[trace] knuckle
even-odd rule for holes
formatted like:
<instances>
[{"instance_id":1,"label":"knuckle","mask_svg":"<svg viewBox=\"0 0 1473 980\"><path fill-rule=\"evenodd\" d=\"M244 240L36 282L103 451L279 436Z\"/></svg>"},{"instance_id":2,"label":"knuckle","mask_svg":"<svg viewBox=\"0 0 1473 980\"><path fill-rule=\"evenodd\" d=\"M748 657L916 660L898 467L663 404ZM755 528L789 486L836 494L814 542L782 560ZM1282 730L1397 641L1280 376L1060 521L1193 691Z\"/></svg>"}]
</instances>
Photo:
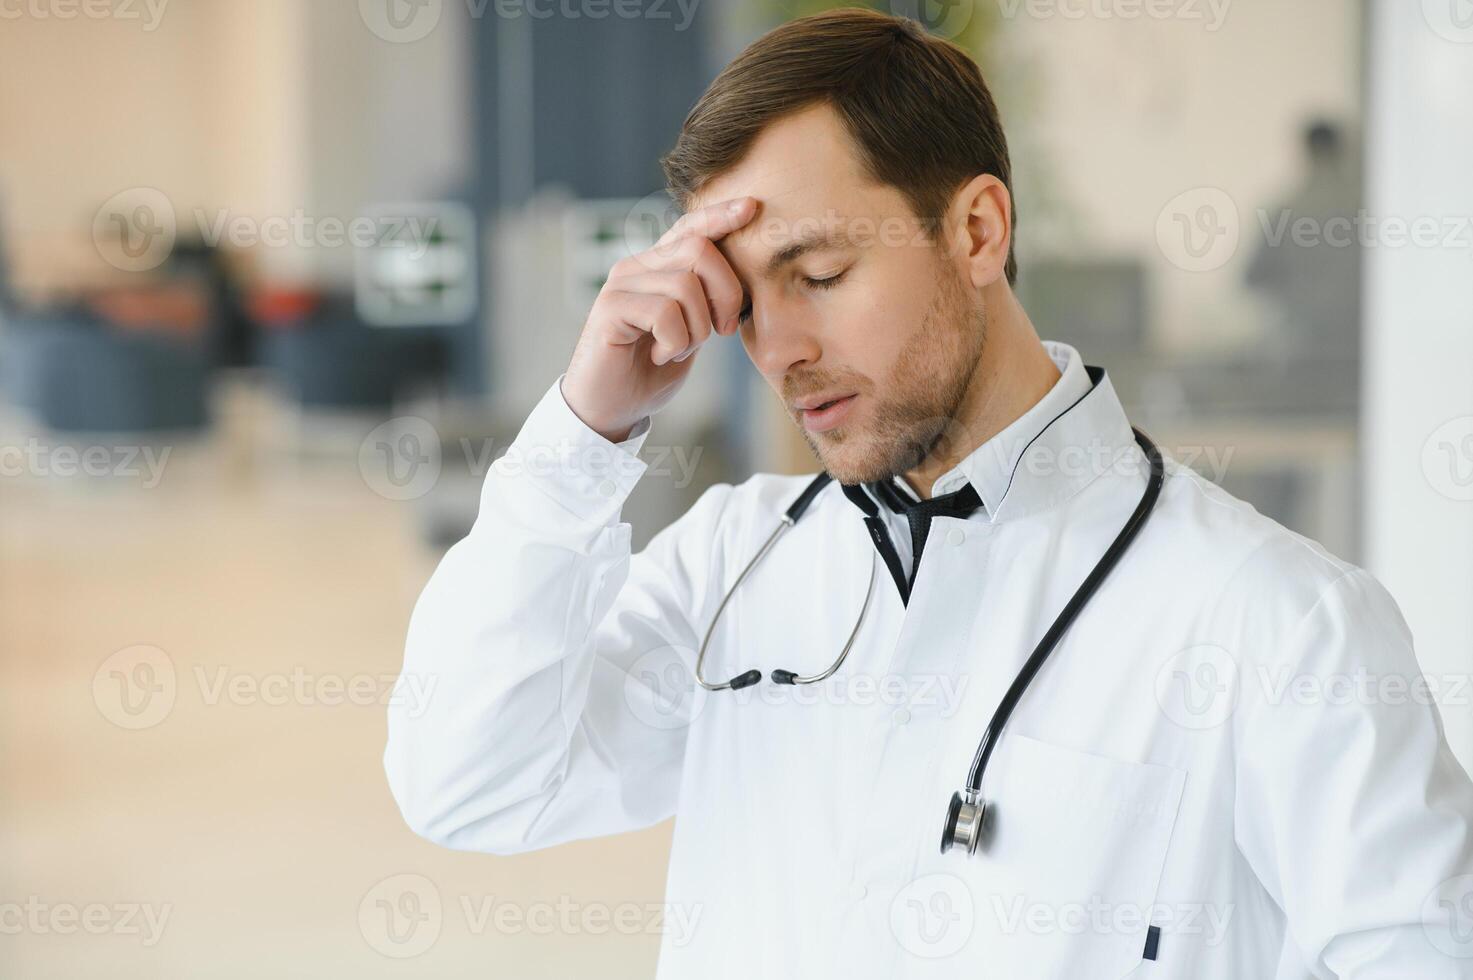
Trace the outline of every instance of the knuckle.
<instances>
[{"instance_id":1,"label":"knuckle","mask_svg":"<svg viewBox=\"0 0 1473 980\"><path fill-rule=\"evenodd\" d=\"M676 273L676 286L684 295L688 301L699 299L703 304L705 300L704 290L699 276L692 270L686 269Z\"/></svg>"}]
</instances>

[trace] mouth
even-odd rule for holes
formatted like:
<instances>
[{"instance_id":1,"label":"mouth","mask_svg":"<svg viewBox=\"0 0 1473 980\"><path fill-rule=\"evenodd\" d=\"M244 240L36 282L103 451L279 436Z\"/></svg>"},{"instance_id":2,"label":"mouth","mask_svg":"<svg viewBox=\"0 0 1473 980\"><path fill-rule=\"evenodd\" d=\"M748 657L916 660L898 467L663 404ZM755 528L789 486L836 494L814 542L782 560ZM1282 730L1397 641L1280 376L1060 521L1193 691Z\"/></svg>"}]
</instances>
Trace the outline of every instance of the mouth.
<instances>
[{"instance_id":1,"label":"mouth","mask_svg":"<svg viewBox=\"0 0 1473 980\"><path fill-rule=\"evenodd\" d=\"M857 398L857 394L845 395L822 395L799 402L796 406L799 417L805 429L811 432L823 432L834 428L841 424L850 413Z\"/></svg>"}]
</instances>

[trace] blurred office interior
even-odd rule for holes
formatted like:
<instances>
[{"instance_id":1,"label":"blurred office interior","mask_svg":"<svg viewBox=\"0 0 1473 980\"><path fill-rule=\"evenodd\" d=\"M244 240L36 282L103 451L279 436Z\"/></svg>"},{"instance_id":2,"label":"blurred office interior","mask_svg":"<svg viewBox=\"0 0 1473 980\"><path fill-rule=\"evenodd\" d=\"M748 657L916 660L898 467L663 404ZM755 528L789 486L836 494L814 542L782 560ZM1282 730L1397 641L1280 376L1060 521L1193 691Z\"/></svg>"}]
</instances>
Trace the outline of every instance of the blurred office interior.
<instances>
[{"instance_id":1,"label":"blurred office interior","mask_svg":"<svg viewBox=\"0 0 1473 980\"><path fill-rule=\"evenodd\" d=\"M727 60L768 27L832 5L793 0L495 3L472 0L167 0L156 2L32 0L0 6L0 612L4 821L0 821L0 894L56 904L151 902L171 909L160 938L36 929L0 937L2 972L23 977L326 976L650 976L659 937L646 931L497 929L485 925L486 901L658 904L669 827L507 859L438 851L404 829L380 773L384 707L412 602L440 553L471 526L484 472L564 366L605 269L626 250L645 247L673 219L657 165L690 105ZM914 15L976 55L1002 108L1015 168L1020 293L1043 338L1067 341L1110 372L1135 421L1181 458L1273 517L1378 574L1402 604L1429 675L1467 677L1473 657L1473 243L1473 133L1465 97L1473 80L1473 29L1434 2L1318 0L1166 4L1169 17L1129 16L1130 3L893 2L880 7ZM710 486L757 470L812 471L817 465L736 341L704 348L689 384L657 419L645 456L659 455L625 511L639 546ZM371 924L374 890L404 874L434 883L436 938L408 959ZM1473 715L1465 698L1442 707L1457 752L1473 763ZM1397 243L1387 223L1433 216L1446 235ZM111 690L115 679L165 693L137 704Z\"/></svg>"}]
</instances>

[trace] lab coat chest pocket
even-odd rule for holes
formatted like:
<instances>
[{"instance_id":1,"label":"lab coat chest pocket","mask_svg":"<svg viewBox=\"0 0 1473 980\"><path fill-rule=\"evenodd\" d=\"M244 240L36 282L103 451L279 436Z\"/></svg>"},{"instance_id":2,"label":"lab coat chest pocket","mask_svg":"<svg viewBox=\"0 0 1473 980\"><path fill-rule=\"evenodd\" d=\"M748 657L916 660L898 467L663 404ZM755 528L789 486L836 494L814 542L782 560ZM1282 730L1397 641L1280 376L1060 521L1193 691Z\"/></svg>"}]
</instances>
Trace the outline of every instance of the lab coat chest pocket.
<instances>
[{"instance_id":1,"label":"lab coat chest pocket","mask_svg":"<svg viewBox=\"0 0 1473 980\"><path fill-rule=\"evenodd\" d=\"M1142 963L1154 903L1185 782L1185 772L1168 766L1135 763L1054 745L1011 732L999 744L993 764L998 769L995 783L990 772L984 791L991 810L984 850L966 861L971 890L976 899L977 934L969 947L978 955L988 977L1042 980L1089 977L1105 980L1127 976Z\"/></svg>"}]
</instances>

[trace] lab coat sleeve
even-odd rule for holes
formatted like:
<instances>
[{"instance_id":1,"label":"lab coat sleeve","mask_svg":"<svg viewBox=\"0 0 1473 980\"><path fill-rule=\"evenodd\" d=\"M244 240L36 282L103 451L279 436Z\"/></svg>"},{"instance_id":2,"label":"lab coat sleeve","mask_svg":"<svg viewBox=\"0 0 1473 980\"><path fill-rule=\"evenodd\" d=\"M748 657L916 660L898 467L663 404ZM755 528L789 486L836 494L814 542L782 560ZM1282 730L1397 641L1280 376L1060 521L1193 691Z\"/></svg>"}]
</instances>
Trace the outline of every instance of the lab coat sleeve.
<instances>
[{"instance_id":1,"label":"lab coat sleeve","mask_svg":"<svg viewBox=\"0 0 1473 980\"><path fill-rule=\"evenodd\" d=\"M391 789L411 830L432 841L452 848L507 854L650 825L674 814L690 703L689 691L674 697L696 642L692 618L707 589L716 532L731 486L710 487L684 516L658 534L639 555L631 556L629 524L619 521L622 504L647 466L635 455L650 425L646 418L627 441L614 446L580 421L562 398L559 379L536 406L506 454L492 467L483 486L479 514L468 536L448 550L419 599L411 616L402 671L389 712L385 767Z\"/></svg>"},{"instance_id":2,"label":"lab coat sleeve","mask_svg":"<svg viewBox=\"0 0 1473 980\"><path fill-rule=\"evenodd\" d=\"M1243 697L1234 716L1238 743L1235 821L1239 847L1285 915L1293 942L1317 978L1473 978L1473 939L1469 934L1473 876L1473 785L1449 749L1438 713L1415 657L1410 633L1389 593L1366 572L1352 568L1326 586L1281 651L1242 680Z\"/></svg>"}]
</instances>

